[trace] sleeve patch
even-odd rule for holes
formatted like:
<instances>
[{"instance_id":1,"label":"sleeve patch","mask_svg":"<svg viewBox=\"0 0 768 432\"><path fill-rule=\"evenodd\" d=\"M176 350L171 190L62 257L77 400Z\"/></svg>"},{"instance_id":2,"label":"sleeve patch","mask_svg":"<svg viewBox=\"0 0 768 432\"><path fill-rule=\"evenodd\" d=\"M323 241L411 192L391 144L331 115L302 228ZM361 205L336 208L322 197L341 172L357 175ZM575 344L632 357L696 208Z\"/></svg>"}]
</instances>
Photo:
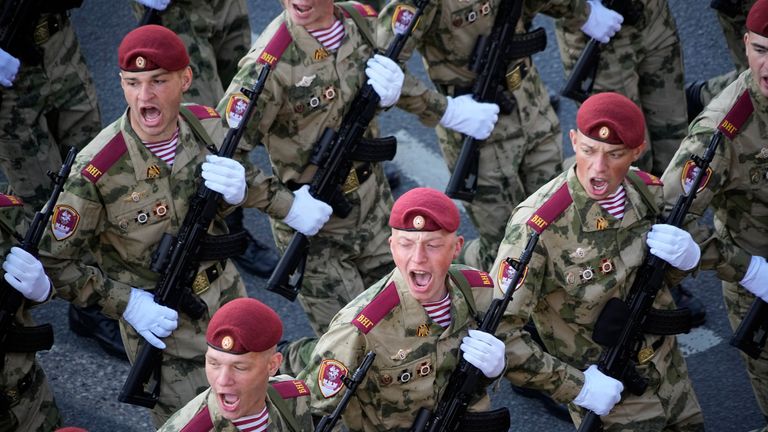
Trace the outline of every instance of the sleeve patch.
<instances>
[{"instance_id":1,"label":"sleeve patch","mask_svg":"<svg viewBox=\"0 0 768 432\"><path fill-rule=\"evenodd\" d=\"M466 279L472 287L486 287L493 288L495 284L489 274L483 271L475 270L461 270L461 272Z\"/></svg>"},{"instance_id":2,"label":"sleeve patch","mask_svg":"<svg viewBox=\"0 0 768 432\"><path fill-rule=\"evenodd\" d=\"M220 116L214 108L206 106L200 105L190 104L192 105L186 105L186 108L194 114L197 118L201 120L213 118L219 118Z\"/></svg>"},{"instance_id":3,"label":"sleeve patch","mask_svg":"<svg viewBox=\"0 0 768 432\"><path fill-rule=\"evenodd\" d=\"M660 178L652 174L640 170L634 171L646 185L653 186L663 186L663 183Z\"/></svg>"},{"instance_id":4,"label":"sleeve patch","mask_svg":"<svg viewBox=\"0 0 768 432\"><path fill-rule=\"evenodd\" d=\"M83 176L92 183L96 183L104 173L108 171L127 151L126 144L122 133L119 133L111 139L103 149L96 154L81 172Z\"/></svg>"},{"instance_id":5,"label":"sleeve patch","mask_svg":"<svg viewBox=\"0 0 768 432\"><path fill-rule=\"evenodd\" d=\"M321 363L318 372L318 386L322 394L326 399L334 396L340 392L343 386L342 378L348 375L348 368L340 361L333 359L324 359Z\"/></svg>"},{"instance_id":6,"label":"sleeve patch","mask_svg":"<svg viewBox=\"0 0 768 432\"><path fill-rule=\"evenodd\" d=\"M273 388L277 391L280 396L285 399L291 399L303 396L307 396L310 394L308 388L303 380L291 380L285 381L278 382L271 384Z\"/></svg>"},{"instance_id":7,"label":"sleeve patch","mask_svg":"<svg viewBox=\"0 0 768 432\"><path fill-rule=\"evenodd\" d=\"M65 205L58 205L54 208L51 220L51 227L54 238L59 241L64 240L75 233L80 219L79 213L72 207Z\"/></svg>"},{"instance_id":8,"label":"sleeve patch","mask_svg":"<svg viewBox=\"0 0 768 432\"><path fill-rule=\"evenodd\" d=\"M11 195L0 193L0 207L10 207L23 206L23 201L18 197Z\"/></svg>"}]
</instances>

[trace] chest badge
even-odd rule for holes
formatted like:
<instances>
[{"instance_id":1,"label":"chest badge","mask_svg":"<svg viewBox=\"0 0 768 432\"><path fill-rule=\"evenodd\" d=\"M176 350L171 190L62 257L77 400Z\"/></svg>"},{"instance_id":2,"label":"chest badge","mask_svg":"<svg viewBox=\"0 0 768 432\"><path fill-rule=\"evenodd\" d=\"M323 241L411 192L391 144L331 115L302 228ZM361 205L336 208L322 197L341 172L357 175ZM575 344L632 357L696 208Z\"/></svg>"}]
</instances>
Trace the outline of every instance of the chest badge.
<instances>
[{"instance_id":1,"label":"chest badge","mask_svg":"<svg viewBox=\"0 0 768 432\"><path fill-rule=\"evenodd\" d=\"M419 325L417 329L417 336L420 337L426 337L430 335L430 331L429 326L425 323L420 325Z\"/></svg>"},{"instance_id":2,"label":"chest badge","mask_svg":"<svg viewBox=\"0 0 768 432\"><path fill-rule=\"evenodd\" d=\"M144 211L140 211L138 212L137 213L136 220L139 224L143 224L142 225L147 223L149 219L149 213Z\"/></svg>"},{"instance_id":3,"label":"chest badge","mask_svg":"<svg viewBox=\"0 0 768 432\"><path fill-rule=\"evenodd\" d=\"M399 349L397 353L390 358L393 360L400 360L400 361L404 360L411 351L410 349Z\"/></svg>"},{"instance_id":4,"label":"chest badge","mask_svg":"<svg viewBox=\"0 0 768 432\"><path fill-rule=\"evenodd\" d=\"M314 52L313 58L317 61L323 60L329 56L329 52L324 48L319 48Z\"/></svg>"},{"instance_id":5,"label":"chest badge","mask_svg":"<svg viewBox=\"0 0 768 432\"><path fill-rule=\"evenodd\" d=\"M305 87L309 87L315 79L317 75L315 74L314 74L310 76L304 76L294 85L298 88Z\"/></svg>"},{"instance_id":6,"label":"chest badge","mask_svg":"<svg viewBox=\"0 0 768 432\"><path fill-rule=\"evenodd\" d=\"M768 148L766 147L762 147L758 155L756 157L760 159L768 159Z\"/></svg>"},{"instance_id":7,"label":"chest badge","mask_svg":"<svg viewBox=\"0 0 768 432\"><path fill-rule=\"evenodd\" d=\"M159 217L163 217L167 215L168 208L166 204L162 202L157 202L153 211L154 214Z\"/></svg>"},{"instance_id":8,"label":"chest badge","mask_svg":"<svg viewBox=\"0 0 768 432\"><path fill-rule=\"evenodd\" d=\"M596 229L599 230L605 230L608 226L608 220L601 216L597 218L596 223Z\"/></svg>"},{"instance_id":9,"label":"chest badge","mask_svg":"<svg viewBox=\"0 0 768 432\"><path fill-rule=\"evenodd\" d=\"M147 168L147 178L159 178L160 176L160 171L161 173L159 166L155 164L153 164Z\"/></svg>"}]
</instances>

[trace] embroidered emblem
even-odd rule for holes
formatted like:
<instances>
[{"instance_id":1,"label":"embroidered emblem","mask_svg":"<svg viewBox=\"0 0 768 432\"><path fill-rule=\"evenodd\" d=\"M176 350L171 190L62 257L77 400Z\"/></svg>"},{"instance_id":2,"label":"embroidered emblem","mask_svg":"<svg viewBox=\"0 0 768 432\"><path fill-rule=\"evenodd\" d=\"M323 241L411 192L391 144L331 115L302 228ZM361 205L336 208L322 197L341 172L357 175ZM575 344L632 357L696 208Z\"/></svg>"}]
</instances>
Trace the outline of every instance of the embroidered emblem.
<instances>
[{"instance_id":1,"label":"embroidered emblem","mask_svg":"<svg viewBox=\"0 0 768 432\"><path fill-rule=\"evenodd\" d=\"M692 160L688 160L685 165L681 173L681 182L684 193L687 195L689 194L697 176L701 169ZM701 193L706 187L712 175L712 169L709 166L702 177L700 184L696 192Z\"/></svg>"},{"instance_id":2,"label":"embroidered emblem","mask_svg":"<svg viewBox=\"0 0 768 432\"><path fill-rule=\"evenodd\" d=\"M410 24L414 18L416 9L414 7L405 5L397 5L393 14L391 24L392 29L395 34L404 34Z\"/></svg>"},{"instance_id":3,"label":"embroidered emblem","mask_svg":"<svg viewBox=\"0 0 768 432\"><path fill-rule=\"evenodd\" d=\"M321 363L318 373L318 382L321 393L325 398L329 398L339 393L343 386L343 382L342 378L348 374L348 370L346 366L338 360L332 359L324 359Z\"/></svg>"},{"instance_id":4,"label":"embroidered emblem","mask_svg":"<svg viewBox=\"0 0 768 432\"><path fill-rule=\"evenodd\" d=\"M506 258L499 267L497 278L499 288L502 294L505 294L517 273L516 267L520 265L519 261L511 258ZM524 282L528 271L527 265L514 288L516 290L520 288ZM514 264L510 265L510 260Z\"/></svg>"},{"instance_id":5,"label":"embroidered emblem","mask_svg":"<svg viewBox=\"0 0 768 432\"><path fill-rule=\"evenodd\" d=\"M61 241L71 236L76 231L80 218L79 213L72 207L65 205L57 205L54 209L51 220L53 237L57 240Z\"/></svg>"},{"instance_id":6,"label":"embroidered emblem","mask_svg":"<svg viewBox=\"0 0 768 432\"><path fill-rule=\"evenodd\" d=\"M234 128L238 127L244 116L249 102L249 99L243 94L238 92L231 95L227 104L225 113L226 121L230 128Z\"/></svg>"},{"instance_id":7,"label":"embroidered emblem","mask_svg":"<svg viewBox=\"0 0 768 432\"><path fill-rule=\"evenodd\" d=\"M158 165L154 164L147 168L147 178L158 178L160 175L161 171Z\"/></svg>"}]
</instances>

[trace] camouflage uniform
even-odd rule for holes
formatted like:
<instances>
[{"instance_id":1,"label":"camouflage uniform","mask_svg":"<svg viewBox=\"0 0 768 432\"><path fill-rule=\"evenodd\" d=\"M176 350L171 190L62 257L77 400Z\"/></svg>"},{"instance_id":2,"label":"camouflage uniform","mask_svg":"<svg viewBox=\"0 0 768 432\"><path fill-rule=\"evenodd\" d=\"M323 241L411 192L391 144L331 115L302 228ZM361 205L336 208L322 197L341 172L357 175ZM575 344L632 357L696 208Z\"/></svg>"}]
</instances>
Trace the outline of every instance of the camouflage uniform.
<instances>
[{"instance_id":1,"label":"camouflage uniform","mask_svg":"<svg viewBox=\"0 0 768 432\"><path fill-rule=\"evenodd\" d=\"M286 375L281 375L276 377L270 378L271 390L268 390L266 401L269 418L267 426L267 431L306 432L313 430L311 414L309 408L309 399L305 384ZM207 409L215 431L220 432L238 432L237 427L229 420L220 415L217 400L217 395L208 389L196 397L173 415L163 426L159 428L157 432L173 432L180 431L194 419L202 409ZM277 382L288 386L284 390Z\"/></svg>"},{"instance_id":2,"label":"camouflage uniform","mask_svg":"<svg viewBox=\"0 0 768 432\"><path fill-rule=\"evenodd\" d=\"M17 431L54 431L60 424L59 412L55 403L53 394L42 369L36 360L35 353L5 352L0 351L0 372L0 432ZM12 208L5 195L0 194L1 205L0 214L0 253L4 257L15 242L12 233L23 235L28 227L28 222L20 208ZM36 304L25 300L15 316L17 326L35 326L28 308ZM12 394L18 395L18 399L14 400L5 399ZM7 285L7 289L14 289ZM11 403L9 407L4 403Z\"/></svg>"},{"instance_id":3,"label":"camouflage uniform","mask_svg":"<svg viewBox=\"0 0 768 432\"><path fill-rule=\"evenodd\" d=\"M647 250L645 238L660 210L662 192L656 179L646 175L647 182L629 180L632 174L623 182L627 198L623 220L618 221L587 195L577 178L574 169L569 169L524 201L512 214L492 275L497 276L504 258L519 258L532 232L525 222L562 186L566 185L573 200L559 216L555 216L539 238L523 284L515 293L505 315L505 322L499 336L507 345L507 377L515 384L548 392L559 402L572 402L583 385L582 370L597 362L603 348L592 340L594 325L606 302L613 297L625 298ZM675 337L646 335L642 346L654 348L656 354L649 362L637 367L638 373L650 382L643 396L636 396L625 391L621 402L615 406L609 415L601 417L607 431L686 431L703 430L703 418ZM669 291L663 287L653 304L657 309L671 309L675 307ZM544 352L522 328L531 318L534 322L548 353ZM580 424L583 411L571 403L569 409L576 425Z\"/></svg>"},{"instance_id":4,"label":"camouflage uniform","mask_svg":"<svg viewBox=\"0 0 768 432\"><path fill-rule=\"evenodd\" d=\"M709 206L714 209L714 232L702 244L701 269L716 269L718 277L723 281L723 295L731 326L736 329L755 299L754 295L737 284L745 275L752 255L768 257L768 187L768 147L765 143L765 131L768 126L768 117L765 113L768 102L755 85L751 73L748 69L712 101L690 126L690 131L664 175L666 207L670 208L682 192L682 174L685 163L691 154L703 155L714 130L744 90L748 89L754 110L732 142L724 137L711 164L712 174L706 189L698 195L689 212L691 219L699 219ZM768 418L768 349L764 349L757 360L743 354L759 406L764 414ZM691 223L691 232L703 233L703 226ZM697 236L697 241L705 238Z\"/></svg>"},{"instance_id":5,"label":"camouflage uniform","mask_svg":"<svg viewBox=\"0 0 768 432\"><path fill-rule=\"evenodd\" d=\"M344 393L338 380L332 379L334 366L340 369L347 368L350 374L357 368L368 351L376 351L376 358L343 414L343 420L350 432L367 431L408 431L420 407L433 408L446 386L450 374L457 366L461 341L470 328L476 328L475 318L478 311L485 311L491 301L493 284L488 275L465 266L452 265L446 285L451 299L451 324L445 329L430 319L423 306L410 295L407 282L397 269L380 280L343 309L334 319L328 332L318 340L311 363L302 375L308 384L312 400L311 407L314 415L323 415L332 412ZM470 411L487 411L490 407L490 399L483 389L470 402ZM471 300L465 296L471 292Z\"/></svg>"},{"instance_id":6,"label":"camouflage uniform","mask_svg":"<svg viewBox=\"0 0 768 432\"><path fill-rule=\"evenodd\" d=\"M477 192L472 202L463 204L479 234L478 239L468 242L459 261L477 268L487 269L491 266L507 220L514 206L561 171L562 155L562 139L558 117L549 102L548 93L530 58L513 62L508 67L509 72L522 63L527 72L518 88L510 92L515 106L509 114L500 113L498 121L490 137L479 143L479 174ZM448 166L453 170L463 142L463 135L437 125L447 106L446 96L458 96L474 83L475 74L467 70L478 35L489 35L501 0L469 0L460 2L451 0L433 0L428 5L400 58L404 64L416 48L423 57L428 75L439 91L429 90L422 84L406 79L402 94L423 95L413 101L401 99L399 107L417 115L425 125L436 128L439 143ZM379 44L387 44L393 37L392 23L398 8L405 4L412 8L412 1L392 1L380 12ZM524 28L522 18L517 24L517 32L522 33Z\"/></svg>"},{"instance_id":7,"label":"camouflage uniform","mask_svg":"<svg viewBox=\"0 0 768 432\"><path fill-rule=\"evenodd\" d=\"M244 207L257 207L268 214L278 247L284 250L295 232L281 221L288 213L293 201L291 190L310 182L315 172L309 161L314 145L326 127L337 128L352 99L366 80L364 72L366 60L373 55L372 48L353 19L343 17L340 7L336 5L335 14L343 23L346 35L336 53L329 55L303 27L294 25L284 13L275 19L260 36L249 54L241 60L239 71L218 108L221 113L225 112L230 95L237 93L242 86L251 88L261 70L261 64L256 61L281 24L285 22L292 40L269 75L242 142L241 163L249 167L247 151L252 150L254 144L261 142L267 148L275 177L257 177L247 168L250 189ZM391 269L393 264L388 245L389 230L387 223L392 196L380 163L355 162L359 178L363 169L370 175L358 188L345 194L354 209L345 219L333 215L316 236L311 237L306 270L299 299L317 335L324 333L334 315L345 305ZM254 193L253 185L260 185L269 189L264 193ZM369 135L375 135L378 129L374 120L369 128ZM366 23L374 23L374 17L366 17Z\"/></svg>"},{"instance_id":8,"label":"camouflage uniform","mask_svg":"<svg viewBox=\"0 0 768 432\"><path fill-rule=\"evenodd\" d=\"M149 269L152 255L164 232L176 234L188 210L189 199L200 185L200 167L206 154L205 143L193 130L186 118L179 118L179 140L172 170L145 147L132 129L127 112L109 126L78 154L70 176L57 203L51 225L41 243L41 249L50 261L46 263L59 295L81 307L98 302L107 317L121 318L129 299L131 287L148 290L155 288L159 275ZM164 341L168 347L163 351L162 383L159 401L151 413L157 426L208 386L204 370L205 333L210 316L227 301L247 295L233 262L227 260L201 263L195 290L209 308L203 319L193 321L185 313L179 313L179 327ZM214 143L221 143L224 133L219 117L212 108L190 105ZM135 359L141 338L130 325L120 318L121 333L129 360ZM209 229L210 234L225 234L227 230L223 220L217 218ZM98 266L89 266L82 261L91 252L96 259Z\"/></svg>"},{"instance_id":9,"label":"camouflage uniform","mask_svg":"<svg viewBox=\"0 0 768 432\"><path fill-rule=\"evenodd\" d=\"M685 135L687 122L684 85L682 53L674 19L665 0L631 0L632 7L641 9L636 24L630 24L630 17L626 15L621 29L607 44L601 45L599 67L594 86L594 92L614 91L625 95L641 107L645 116L648 132L646 138L650 146L639 167L659 176L667 166ZM579 29L586 20L586 15L557 11L552 16L564 18L556 20L556 33L561 56L566 74L570 74L589 37Z\"/></svg>"},{"instance_id":10,"label":"camouflage uniform","mask_svg":"<svg viewBox=\"0 0 768 432\"><path fill-rule=\"evenodd\" d=\"M187 48L194 77L192 85L184 95L184 101L207 105L215 105L221 98L224 90L229 84L237 71L237 63L248 51L251 45L251 30L247 7L245 0L172 0L167 9L160 12L161 24L177 33ZM134 14L138 19L144 14L144 6L132 1Z\"/></svg>"},{"instance_id":11,"label":"camouflage uniform","mask_svg":"<svg viewBox=\"0 0 768 432\"><path fill-rule=\"evenodd\" d=\"M82 148L100 131L101 123L94 85L81 53L75 33L65 13L41 14L37 24L49 29L49 38L40 35L37 42L19 43L19 50L25 45L29 50L20 51L10 50L11 54L20 58L21 66L12 87L0 89L0 166L16 194L23 199L30 216L44 205L50 194L50 180L46 174L48 170L57 172L69 146ZM45 10L56 8L51 0L41 7ZM31 40L33 29L28 29ZM0 7L5 7L5 2L0 2Z\"/></svg>"}]
</instances>

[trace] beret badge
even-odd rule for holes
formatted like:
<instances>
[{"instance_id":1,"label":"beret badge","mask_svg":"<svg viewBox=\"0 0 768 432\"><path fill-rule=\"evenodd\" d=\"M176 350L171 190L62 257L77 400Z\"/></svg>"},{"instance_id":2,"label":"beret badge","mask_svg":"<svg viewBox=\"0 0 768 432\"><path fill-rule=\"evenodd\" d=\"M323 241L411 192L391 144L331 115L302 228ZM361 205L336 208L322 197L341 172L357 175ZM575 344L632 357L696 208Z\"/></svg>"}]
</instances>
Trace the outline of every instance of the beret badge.
<instances>
[{"instance_id":1,"label":"beret badge","mask_svg":"<svg viewBox=\"0 0 768 432\"><path fill-rule=\"evenodd\" d=\"M418 215L414 217L413 222L413 227L418 230L421 230L425 225L425 220L423 216L419 215Z\"/></svg>"},{"instance_id":2,"label":"beret badge","mask_svg":"<svg viewBox=\"0 0 768 432\"><path fill-rule=\"evenodd\" d=\"M141 56L137 56L135 60L135 63L138 68L144 68L146 64L146 60Z\"/></svg>"},{"instance_id":3,"label":"beret badge","mask_svg":"<svg viewBox=\"0 0 768 432\"><path fill-rule=\"evenodd\" d=\"M598 134L600 138L605 139L610 135L610 129L606 126L602 126L599 130Z\"/></svg>"},{"instance_id":4,"label":"beret badge","mask_svg":"<svg viewBox=\"0 0 768 432\"><path fill-rule=\"evenodd\" d=\"M234 344L234 339L230 336L226 336L222 339L221 343L221 347L226 351L230 351L233 348Z\"/></svg>"}]
</instances>

